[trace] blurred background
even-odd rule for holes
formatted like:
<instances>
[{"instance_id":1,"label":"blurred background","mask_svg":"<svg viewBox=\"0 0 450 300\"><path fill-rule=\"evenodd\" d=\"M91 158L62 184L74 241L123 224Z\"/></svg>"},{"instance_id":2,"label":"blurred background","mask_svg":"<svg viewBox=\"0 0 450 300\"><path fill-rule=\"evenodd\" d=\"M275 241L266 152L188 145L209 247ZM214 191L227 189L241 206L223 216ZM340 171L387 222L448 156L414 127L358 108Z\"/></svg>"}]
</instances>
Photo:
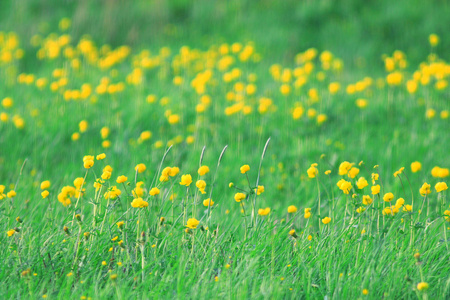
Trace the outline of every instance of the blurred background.
<instances>
[{"instance_id":1,"label":"blurred background","mask_svg":"<svg viewBox=\"0 0 450 300\"><path fill-rule=\"evenodd\" d=\"M175 47L184 45L205 48L214 43L238 41L242 42L253 41L263 56L270 56L276 61L290 61L299 52L311 47L316 47L319 51L329 49L344 60L346 67L366 66L370 61L374 68L384 69L381 54L390 53L397 49L404 51L411 63L421 62L429 52L428 35L433 32L440 36L447 34L450 27L450 2L443 0L401 0L395 1L383 0L371 1L349 0L336 1L330 0L305 1L289 0L278 1L266 0L259 1L241 0L218 1L204 0L177 0L171 1L151 0L81 0L77 1L45 0L17 0L13 1L1 0L0 5L0 29L4 31L13 30L26 40L37 34L43 34L55 29L61 19L66 17L72 19L71 35L76 41L83 35L88 34L99 44L108 44L114 47L125 45L136 47L158 48L169 45ZM449 58L450 39L443 39L437 51L440 57Z\"/></svg>"}]
</instances>

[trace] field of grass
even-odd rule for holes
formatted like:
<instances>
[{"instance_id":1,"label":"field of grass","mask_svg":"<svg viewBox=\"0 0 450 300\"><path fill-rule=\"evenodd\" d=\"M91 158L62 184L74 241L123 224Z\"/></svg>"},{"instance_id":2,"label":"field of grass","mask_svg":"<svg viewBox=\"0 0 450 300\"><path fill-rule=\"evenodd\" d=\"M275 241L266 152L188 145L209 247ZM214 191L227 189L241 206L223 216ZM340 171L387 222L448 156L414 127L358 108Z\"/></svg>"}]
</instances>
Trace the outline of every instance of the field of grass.
<instances>
[{"instance_id":1,"label":"field of grass","mask_svg":"<svg viewBox=\"0 0 450 300\"><path fill-rule=\"evenodd\" d=\"M336 1L114 1L9 0L0 2L0 217L1 299L194 299L261 299L450 299L450 206L447 185L449 176L450 46L450 6L444 1Z\"/></svg>"}]
</instances>

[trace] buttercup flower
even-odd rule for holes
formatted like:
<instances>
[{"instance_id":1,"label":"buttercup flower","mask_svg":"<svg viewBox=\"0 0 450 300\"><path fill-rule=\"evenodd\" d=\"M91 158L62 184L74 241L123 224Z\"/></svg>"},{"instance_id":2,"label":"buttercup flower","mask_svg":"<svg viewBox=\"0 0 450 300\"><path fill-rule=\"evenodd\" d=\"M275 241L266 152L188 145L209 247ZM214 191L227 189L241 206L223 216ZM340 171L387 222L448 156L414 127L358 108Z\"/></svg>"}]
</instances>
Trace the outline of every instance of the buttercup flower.
<instances>
[{"instance_id":1,"label":"buttercup flower","mask_svg":"<svg viewBox=\"0 0 450 300\"><path fill-rule=\"evenodd\" d=\"M438 192L438 193L448 189L448 187L446 183L444 182L438 182L435 186L436 192Z\"/></svg>"},{"instance_id":2,"label":"buttercup flower","mask_svg":"<svg viewBox=\"0 0 450 300\"><path fill-rule=\"evenodd\" d=\"M200 222L198 220L194 218L189 218L191 219L188 219L186 227L188 227L190 229L196 229Z\"/></svg>"},{"instance_id":3,"label":"buttercup flower","mask_svg":"<svg viewBox=\"0 0 450 300\"><path fill-rule=\"evenodd\" d=\"M182 175L180 183L180 185L183 185L189 187L192 182L192 178L190 174L185 174L187 175Z\"/></svg>"},{"instance_id":4,"label":"buttercup flower","mask_svg":"<svg viewBox=\"0 0 450 300\"><path fill-rule=\"evenodd\" d=\"M244 174L250 170L250 166L248 165L244 165L240 168L240 172L243 174Z\"/></svg>"},{"instance_id":5,"label":"buttercup flower","mask_svg":"<svg viewBox=\"0 0 450 300\"><path fill-rule=\"evenodd\" d=\"M198 174L201 176L203 176L209 172L210 171L208 166L201 166L198 170Z\"/></svg>"},{"instance_id":6,"label":"buttercup flower","mask_svg":"<svg viewBox=\"0 0 450 300\"><path fill-rule=\"evenodd\" d=\"M288 213L294 213L298 211L296 210L298 210L296 206L292 205L290 206L289 206L287 210L288 210Z\"/></svg>"}]
</instances>

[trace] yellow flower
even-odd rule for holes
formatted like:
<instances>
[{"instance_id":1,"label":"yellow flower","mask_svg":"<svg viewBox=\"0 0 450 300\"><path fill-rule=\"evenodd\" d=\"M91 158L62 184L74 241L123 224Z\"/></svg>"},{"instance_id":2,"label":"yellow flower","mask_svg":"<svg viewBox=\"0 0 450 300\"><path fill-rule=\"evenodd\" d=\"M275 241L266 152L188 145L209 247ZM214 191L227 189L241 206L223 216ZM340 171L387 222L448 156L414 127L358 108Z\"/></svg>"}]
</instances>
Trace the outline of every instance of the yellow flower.
<instances>
[{"instance_id":1,"label":"yellow flower","mask_svg":"<svg viewBox=\"0 0 450 300\"><path fill-rule=\"evenodd\" d=\"M444 211L445 219L446 221L450 222L450 210L446 210Z\"/></svg>"},{"instance_id":2,"label":"yellow flower","mask_svg":"<svg viewBox=\"0 0 450 300\"><path fill-rule=\"evenodd\" d=\"M171 124L175 124L179 122L180 118L180 116L176 114L171 114L168 118L168 122Z\"/></svg>"},{"instance_id":3,"label":"yellow flower","mask_svg":"<svg viewBox=\"0 0 450 300\"><path fill-rule=\"evenodd\" d=\"M311 217L311 208L305 208L304 211L304 218L307 219Z\"/></svg>"},{"instance_id":4,"label":"yellow flower","mask_svg":"<svg viewBox=\"0 0 450 300\"><path fill-rule=\"evenodd\" d=\"M121 191L115 186L113 186L108 189L108 190L104 195L105 199L115 199L119 196L121 195Z\"/></svg>"},{"instance_id":5,"label":"yellow flower","mask_svg":"<svg viewBox=\"0 0 450 300\"><path fill-rule=\"evenodd\" d=\"M327 115L323 114L319 114L317 117L317 124L320 125L326 121L327 119Z\"/></svg>"},{"instance_id":6,"label":"yellow flower","mask_svg":"<svg viewBox=\"0 0 450 300\"><path fill-rule=\"evenodd\" d=\"M16 192L13 190L12 190L8 192L7 195L8 198L14 198L16 196Z\"/></svg>"},{"instance_id":7,"label":"yellow flower","mask_svg":"<svg viewBox=\"0 0 450 300\"><path fill-rule=\"evenodd\" d=\"M404 206L403 211L406 212L411 212L413 208L412 205L407 204L407 205Z\"/></svg>"},{"instance_id":8,"label":"yellow flower","mask_svg":"<svg viewBox=\"0 0 450 300\"><path fill-rule=\"evenodd\" d=\"M41 190L44 190L49 188L51 184L50 185L50 181L46 180L47 181L43 181L40 186Z\"/></svg>"},{"instance_id":9,"label":"yellow flower","mask_svg":"<svg viewBox=\"0 0 450 300\"><path fill-rule=\"evenodd\" d=\"M363 295L368 295L369 293L370 292L366 289L362 289L364 290L362 291Z\"/></svg>"},{"instance_id":10,"label":"yellow flower","mask_svg":"<svg viewBox=\"0 0 450 300\"><path fill-rule=\"evenodd\" d=\"M160 190L156 187L153 187L149 192L150 195L153 196L160 194Z\"/></svg>"},{"instance_id":11,"label":"yellow flower","mask_svg":"<svg viewBox=\"0 0 450 300\"><path fill-rule=\"evenodd\" d=\"M152 134L150 131L143 131L140 135L139 140L138 138L138 143L142 143L142 142L147 140L151 138Z\"/></svg>"},{"instance_id":12,"label":"yellow flower","mask_svg":"<svg viewBox=\"0 0 450 300\"><path fill-rule=\"evenodd\" d=\"M124 225L125 222L124 221L120 221L115 224L117 225L119 229L122 229Z\"/></svg>"},{"instance_id":13,"label":"yellow flower","mask_svg":"<svg viewBox=\"0 0 450 300\"><path fill-rule=\"evenodd\" d=\"M259 185L256 190L257 195L258 195L262 194L265 190L264 186L260 185Z\"/></svg>"},{"instance_id":14,"label":"yellow flower","mask_svg":"<svg viewBox=\"0 0 450 300\"><path fill-rule=\"evenodd\" d=\"M102 139L106 139L109 135L110 131L108 127L103 127L100 132L100 134L102 138Z\"/></svg>"},{"instance_id":15,"label":"yellow flower","mask_svg":"<svg viewBox=\"0 0 450 300\"><path fill-rule=\"evenodd\" d=\"M368 183L367 181L364 177L360 177L356 183L356 184L358 188L358 189L362 189L366 187L367 185L368 187Z\"/></svg>"},{"instance_id":16,"label":"yellow flower","mask_svg":"<svg viewBox=\"0 0 450 300\"><path fill-rule=\"evenodd\" d=\"M196 219L194 218L189 218L187 222L186 228L187 226L190 229L196 229L200 222Z\"/></svg>"},{"instance_id":17,"label":"yellow flower","mask_svg":"<svg viewBox=\"0 0 450 300\"><path fill-rule=\"evenodd\" d=\"M356 212L360 214L361 213L365 211L366 209L364 207L360 207L356 209Z\"/></svg>"},{"instance_id":18,"label":"yellow flower","mask_svg":"<svg viewBox=\"0 0 450 300\"><path fill-rule=\"evenodd\" d=\"M2 102L2 106L5 108L9 108L13 106L13 100L11 98L7 97L3 99Z\"/></svg>"},{"instance_id":19,"label":"yellow flower","mask_svg":"<svg viewBox=\"0 0 450 300\"><path fill-rule=\"evenodd\" d=\"M146 168L145 164L141 163L137 165L136 164L135 170L139 173L143 173L146 169Z\"/></svg>"},{"instance_id":20,"label":"yellow flower","mask_svg":"<svg viewBox=\"0 0 450 300\"><path fill-rule=\"evenodd\" d=\"M126 182L128 178L126 176L122 175L120 177L119 175L116 181L116 182L120 184L121 183L122 183Z\"/></svg>"},{"instance_id":21,"label":"yellow flower","mask_svg":"<svg viewBox=\"0 0 450 300\"><path fill-rule=\"evenodd\" d=\"M171 167L168 174L171 178L172 177L176 176L179 172L180 171L178 167Z\"/></svg>"},{"instance_id":22,"label":"yellow flower","mask_svg":"<svg viewBox=\"0 0 450 300\"><path fill-rule=\"evenodd\" d=\"M297 237L295 230L296 229L292 229L289 231L289 235L291 235L293 237Z\"/></svg>"},{"instance_id":23,"label":"yellow flower","mask_svg":"<svg viewBox=\"0 0 450 300\"><path fill-rule=\"evenodd\" d=\"M192 178L190 174L185 174L187 175L182 175L181 178L180 185L183 185L189 187L192 182Z\"/></svg>"},{"instance_id":24,"label":"yellow flower","mask_svg":"<svg viewBox=\"0 0 450 300\"><path fill-rule=\"evenodd\" d=\"M356 106L362 109L363 108L367 107L368 103L369 102L365 99L359 98L361 99L357 99L355 103L356 103Z\"/></svg>"},{"instance_id":25,"label":"yellow flower","mask_svg":"<svg viewBox=\"0 0 450 300\"><path fill-rule=\"evenodd\" d=\"M148 206L148 203L141 198L137 198L135 199L131 202L131 206L135 208L143 208Z\"/></svg>"},{"instance_id":26,"label":"yellow flower","mask_svg":"<svg viewBox=\"0 0 450 300\"><path fill-rule=\"evenodd\" d=\"M13 229L9 230L7 232L8 237L10 237L16 233L17 232Z\"/></svg>"},{"instance_id":27,"label":"yellow flower","mask_svg":"<svg viewBox=\"0 0 450 300\"><path fill-rule=\"evenodd\" d=\"M322 223L324 224L327 224L331 222L331 218L330 217L326 217L322 219Z\"/></svg>"},{"instance_id":28,"label":"yellow flower","mask_svg":"<svg viewBox=\"0 0 450 300\"><path fill-rule=\"evenodd\" d=\"M208 166L201 166L198 170L198 174L201 176L205 175L206 174L210 171Z\"/></svg>"},{"instance_id":29,"label":"yellow flower","mask_svg":"<svg viewBox=\"0 0 450 300\"><path fill-rule=\"evenodd\" d=\"M88 127L88 122L86 120L82 120L79 124L79 131L82 133L86 131L87 131Z\"/></svg>"},{"instance_id":30,"label":"yellow flower","mask_svg":"<svg viewBox=\"0 0 450 300\"><path fill-rule=\"evenodd\" d=\"M107 171L104 171L101 176L101 177L103 180L107 180L110 179L111 176L111 172Z\"/></svg>"},{"instance_id":31,"label":"yellow flower","mask_svg":"<svg viewBox=\"0 0 450 300\"><path fill-rule=\"evenodd\" d=\"M93 157L92 159L88 159L84 160L84 168L89 169L94 165L94 162Z\"/></svg>"},{"instance_id":32,"label":"yellow flower","mask_svg":"<svg viewBox=\"0 0 450 300\"><path fill-rule=\"evenodd\" d=\"M364 205L368 205L372 204L373 201L372 198L371 199L369 195L364 195L363 198L363 203Z\"/></svg>"},{"instance_id":33,"label":"yellow flower","mask_svg":"<svg viewBox=\"0 0 450 300\"><path fill-rule=\"evenodd\" d=\"M380 185L375 185L371 187L371 189L372 195L375 195L379 194L381 188Z\"/></svg>"},{"instance_id":34,"label":"yellow flower","mask_svg":"<svg viewBox=\"0 0 450 300\"><path fill-rule=\"evenodd\" d=\"M331 174L331 170L328 170L323 173L326 175L327 175Z\"/></svg>"},{"instance_id":35,"label":"yellow flower","mask_svg":"<svg viewBox=\"0 0 450 300\"><path fill-rule=\"evenodd\" d=\"M379 174L377 173L372 173L371 178L372 176L372 184L375 184L375 180L376 182L379 178Z\"/></svg>"},{"instance_id":36,"label":"yellow flower","mask_svg":"<svg viewBox=\"0 0 450 300\"><path fill-rule=\"evenodd\" d=\"M434 47L438 45L439 41L439 36L435 34L430 34L429 37L429 42L432 47Z\"/></svg>"},{"instance_id":37,"label":"yellow flower","mask_svg":"<svg viewBox=\"0 0 450 300\"><path fill-rule=\"evenodd\" d=\"M250 170L250 166L248 165L243 165L242 167L241 165L240 171L243 175L244 174Z\"/></svg>"},{"instance_id":38,"label":"yellow flower","mask_svg":"<svg viewBox=\"0 0 450 300\"><path fill-rule=\"evenodd\" d=\"M431 175L436 178L443 178L448 177L450 173L449 169L445 168L441 168L437 166L435 166L431 171Z\"/></svg>"},{"instance_id":39,"label":"yellow flower","mask_svg":"<svg viewBox=\"0 0 450 300\"><path fill-rule=\"evenodd\" d=\"M354 167L352 167L349 171L347 175L348 175L348 177L353 179L354 178L359 174L360 170L358 168Z\"/></svg>"},{"instance_id":40,"label":"yellow flower","mask_svg":"<svg viewBox=\"0 0 450 300\"><path fill-rule=\"evenodd\" d=\"M346 175L351 168L353 164L350 163L346 161L345 161L341 163L339 167L339 175Z\"/></svg>"},{"instance_id":41,"label":"yellow flower","mask_svg":"<svg viewBox=\"0 0 450 300\"><path fill-rule=\"evenodd\" d=\"M350 190L352 189L352 185L351 182L347 181L343 179L342 179L337 182L337 186L342 190L344 194L349 194Z\"/></svg>"},{"instance_id":42,"label":"yellow flower","mask_svg":"<svg viewBox=\"0 0 450 300\"><path fill-rule=\"evenodd\" d=\"M386 202L390 202L392 201L394 197L393 193L389 193L391 192L387 193L383 196L383 200Z\"/></svg>"},{"instance_id":43,"label":"yellow flower","mask_svg":"<svg viewBox=\"0 0 450 300\"><path fill-rule=\"evenodd\" d=\"M431 193L431 185L425 182L422 186L419 191L422 196L425 196Z\"/></svg>"},{"instance_id":44,"label":"yellow flower","mask_svg":"<svg viewBox=\"0 0 450 300\"><path fill-rule=\"evenodd\" d=\"M398 198L400 199L397 199L395 206L396 208L400 208L404 205L405 201L403 198Z\"/></svg>"},{"instance_id":45,"label":"yellow flower","mask_svg":"<svg viewBox=\"0 0 450 300\"><path fill-rule=\"evenodd\" d=\"M97 161L98 160L101 160L105 158L106 158L106 154L104 153L102 153L96 156Z\"/></svg>"},{"instance_id":46,"label":"yellow flower","mask_svg":"<svg viewBox=\"0 0 450 300\"><path fill-rule=\"evenodd\" d=\"M447 184L444 182L438 182L435 186L435 188L438 193L442 191L447 190L448 188Z\"/></svg>"},{"instance_id":47,"label":"yellow flower","mask_svg":"<svg viewBox=\"0 0 450 300\"><path fill-rule=\"evenodd\" d=\"M315 178L318 174L318 170L315 166L311 165L309 169L308 167L307 173L309 178Z\"/></svg>"},{"instance_id":48,"label":"yellow flower","mask_svg":"<svg viewBox=\"0 0 450 300\"><path fill-rule=\"evenodd\" d=\"M259 215L264 216L268 215L270 212L272 210L268 207L264 209L259 209L258 212Z\"/></svg>"},{"instance_id":49,"label":"yellow flower","mask_svg":"<svg viewBox=\"0 0 450 300\"><path fill-rule=\"evenodd\" d=\"M44 190L41 194L42 198L45 199L49 194L50 193L46 190Z\"/></svg>"},{"instance_id":50,"label":"yellow flower","mask_svg":"<svg viewBox=\"0 0 450 300\"><path fill-rule=\"evenodd\" d=\"M240 202L246 198L246 194L242 193L236 193L234 197L234 198L236 202Z\"/></svg>"},{"instance_id":51,"label":"yellow flower","mask_svg":"<svg viewBox=\"0 0 450 300\"><path fill-rule=\"evenodd\" d=\"M287 210L288 210L288 213L294 213L298 211L296 210L298 210L296 206L292 205L290 206L289 206Z\"/></svg>"},{"instance_id":52,"label":"yellow flower","mask_svg":"<svg viewBox=\"0 0 450 300\"><path fill-rule=\"evenodd\" d=\"M196 182L196 186L202 194L206 194L205 190L206 186L206 182L203 180L199 180Z\"/></svg>"},{"instance_id":53,"label":"yellow flower","mask_svg":"<svg viewBox=\"0 0 450 300\"><path fill-rule=\"evenodd\" d=\"M209 199L205 199L203 202L203 205L206 207L212 206L214 205L214 201L211 200L213 199L207 198Z\"/></svg>"},{"instance_id":54,"label":"yellow flower","mask_svg":"<svg viewBox=\"0 0 450 300\"><path fill-rule=\"evenodd\" d=\"M417 289L420 291L424 291L428 289L429 288L429 284L425 282L421 282L417 284Z\"/></svg>"}]
</instances>

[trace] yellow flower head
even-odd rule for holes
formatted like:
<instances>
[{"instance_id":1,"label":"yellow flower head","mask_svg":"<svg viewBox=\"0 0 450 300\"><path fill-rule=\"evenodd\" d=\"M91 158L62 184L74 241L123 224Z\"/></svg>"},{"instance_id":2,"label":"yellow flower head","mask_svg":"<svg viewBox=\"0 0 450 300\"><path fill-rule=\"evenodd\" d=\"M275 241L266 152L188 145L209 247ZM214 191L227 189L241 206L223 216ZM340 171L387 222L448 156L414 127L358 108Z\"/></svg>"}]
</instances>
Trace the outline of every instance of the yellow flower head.
<instances>
[{"instance_id":1,"label":"yellow flower head","mask_svg":"<svg viewBox=\"0 0 450 300\"><path fill-rule=\"evenodd\" d=\"M203 202L203 205L206 207L212 206L214 205L214 201L211 200L213 199L207 198L209 199L205 199Z\"/></svg>"},{"instance_id":2,"label":"yellow flower head","mask_svg":"<svg viewBox=\"0 0 450 300\"><path fill-rule=\"evenodd\" d=\"M379 194L381 188L380 185L375 185L371 187L371 189L372 195L375 195Z\"/></svg>"},{"instance_id":3,"label":"yellow flower head","mask_svg":"<svg viewBox=\"0 0 450 300\"><path fill-rule=\"evenodd\" d=\"M393 193L389 193L391 192L387 193L383 196L383 200L386 202L390 202L392 201L394 197Z\"/></svg>"},{"instance_id":4,"label":"yellow flower head","mask_svg":"<svg viewBox=\"0 0 450 300\"><path fill-rule=\"evenodd\" d=\"M122 229L124 225L125 222L124 221L120 221L115 224L117 225L119 229Z\"/></svg>"},{"instance_id":5,"label":"yellow flower head","mask_svg":"<svg viewBox=\"0 0 450 300\"><path fill-rule=\"evenodd\" d=\"M120 177L119 175L116 181L116 182L120 184L121 183L123 183L127 181L128 179L126 176L122 175Z\"/></svg>"},{"instance_id":6,"label":"yellow flower head","mask_svg":"<svg viewBox=\"0 0 450 300\"><path fill-rule=\"evenodd\" d=\"M271 210L268 206L267 208L261 209L258 210L258 214L262 216L265 216L269 214Z\"/></svg>"},{"instance_id":7,"label":"yellow flower head","mask_svg":"<svg viewBox=\"0 0 450 300\"><path fill-rule=\"evenodd\" d=\"M46 190L44 190L41 194L42 198L45 199L49 194L50 193Z\"/></svg>"},{"instance_id":8,"label":"yellow flower head","mask_svg":"<svg viewBox=\"0 0 450 300\"><path fill-rule=\"evenodd\" d=\"M405 201L403 198L398 198L395 205L396 208L400 208L404 205Z\"/></svg>"},{"instance_id":9,"label":"yellow flower head","mask_svg":"<svg viewBox=\"0 0 450 300\"><path fill-rule=\"evenodd\" d=\"M346 175L353 165L353 164L350 163L346 161L345 161L341 163L339 167L339 175Z\"/></svg>"},{"instance_id":10,"label":"yellow flower head","mask_svg":"<svg viewBox=\"0 0 450 300\"><path fill-rule=\"evenodd\" d=\"M141 198L136 198L131 202L131 206L134 208L143 208L148 206L148 202L145 201Z\"/></svg>"},{"instance_id":11,"label":"yellow flower head","mask_svg":"<svg viewBox=\"0 0 450 300\"><path fill-rule=\"evenodd\" d=\"M448 188L447 184L444 182L438 182L435 186L435 188L438 193L442 191L447 190Z\"/></svg>"},{"instance_id":12,"label":"yellow flower head","mask_svg":"<svg viewBox=\"0 0 450 300\"><path fill-rule=\"evenodd\" d=\"M201 176L205 175L206 174L210 172L208 171L210 171L208 166L201 166L198 170L198 174Z\"/></svg>"},{"instance_id":13,"label":"yellow flower head","mask_svg":"<svg viewBox=\"0 0 450 300\"><path fill-rule=\"evenodd\" d=\"M412 163L411 164L411 170L414 174L415 173L421 170L422 166L420 162L416 161Z\"/></svg>"},{"instance_id":14,"label":"yellow flower head","mask_svg":"<svg viewBox=\"0 0 450 300\"><path fill-rule=\"evenodd\" d=\"M102 153L96 156L96 158L97 160L101 160L106 158L106 154L104 153Z\"/></svg>"},{"instance_id":15,"label":"yellow flower head","mask_svg":"<svg viewBox=\"0 0 450 300\"><path fill-rule=\"evenodd\" d=\"M186 227L188 227L190 229L196 229L200 222L198 220L194 218L189 218L191 219L188 219Z\"/></svg>"},{"instance_id":16,"label":"yellow flower head","mask_svg":"<svg viewBox=\"0 0 450 300\"><path fill-rule=\"evenodd\" d=\"M417 284L417 289L420 291L424 291L428 289L429 288L429 284L425 282L421 282Z\"/></svg>"},{"instance_id":17,"label":"yellow flower head","mask_svg":"<svg viewBox=\"0 0 450 300\"><path fill-rule=\"evenodd\" d=\"M450 172L450 170L447 168L441 168L437 166L431 170L431 175L436 178L444 178L449 176Z\"/></svg>"},{"instance_id":18,"label":"yellow flower head","mask_svg":"<svg viewBox=\"0 0 450 300\"><path fill-rule=\"evenodd\" d=\"M185 174L187 175L182 175L180 183L180 185L183 185L189 187L192 182L192 176L189 174Z\"/></svg>"},{"instance_id":19,"label":"yellow flower head","mask_svg":"<svg viewBox=\"0 0 450 300\"><path fill-rule=\"evenodd\" d=\"M258 195L262 194L265 190L264 186L260 185L259 185L256 190L257 195Z\"/></svg>"},{"instance_id":20,"label":"yellow flower head","mask_svg":"<svg viewBox=\"0 0 450 300\"><path fill-rule=\"evenodd\" d=\"M150 195L153 196L160 194L160 190L156 187L153 187L149 192Z\"/></svg>"},{"instance_id":21,"label":"yellow flower head","mask_svg":"<svg viewBox=\"0 0 450 300\"><path fill-rule=\"evenodd\" d=\"M242 193L236 193L234 197L234 198L236 202L240 202L246 198L246 194Z\"/></svg>"},{"instance_id":22,"label":"yellow flower head","mask_svg":"<svg viewBox=\"0 0 450 300\"><path fill-rule=\"evenodd\" d=\"M305 208L304 211L304 218L307 219L311 217L311 208Z\"/></svg>"},{"instance_id":23,"label":"yellow flower head","mask_svg":"<svg viewBox=\"0 0 450 300\"><path fill-rule=\"evenodd\" d=\"M241 165L240 171L243 175L244 174L250 170L250 166L248 165L243 165L242 167Z\"/></svg>"},{"instance_id":24,"label":"yellow flower head","mask_svg":"<svg viewBox=\"0 0 450 300\"><path fill-rule=\"evenodd\" d=\"M136 164L135 170L139 173L143 173L146 169L146 168L145 164L141 163L137 165Z\"/></svg>"},{"instance_id":25,"label":"yellow flower head","mask_svg":"<svg viewBox=\"0 0 450 300\"><path fill-rule=\"evenodd\" d=\"M296 206L292 205L290 206L289 206L287 210L289 214L290 213L294 213L298 211L296 210L298 210Z\"/></svg>"},{"instance_id":26,"label":"yellow flower head","mask_svg":"<svg viewBox=\"0 0 450 300\"><path fill-rule=\"evenodd\" d=\"M419 191L422 196L425 196L431 193L431 185L425 182L422 186Z\"/></svg>"},{"instance_id":27,"label":"yellow flower head","mask_svg":"<svg viewBox=\"0 0 450 300\"><path fill-rule=\"evenodd\" d=\"M331 222L331 218L330 217L326 217L322 219L322 223L324 224L327 224Z\"/></svg>"},{"instance_id":28,"label":"yellow flower head","mask_svg":"<svg viewBox=\"0 0 450 300\"><path fill-rule=\"evenodd\" d=\"M50 185L50 181L46 180L47 181L43 181L40 186L41 190L45 190L49 188L51 184Z\"/></svg>"},{"instance_id":29,"label":"yellow flower head","mask_svg":"<svg viewBox=\"0 0 450 300\"><path fill-rule=\"evenodd\" d=\"M309 169L308 167L307 173L309 178L315 178L318 174L318 170L315 166L311 165Z\"/></svg>"},{"instance_id":30,"label":"yellow flower head","mask_svg":"<svg viewBox=\"0 0 450 300\"><path fill-rule=\"evenodd\" d=\"M353 179L354 178L359 174L360 170L358 168L354 167L352 167L348 172L348 177Z\"/></svg>"},{"instance_id":31,"label":"yellow flower head","mask_svg":"<svg viewBox=\"0 0 450 300\"><path fill-rule=\"evenodd\" d=\"M357 181L356 184L358 188L358 189L362 189L366 187L367 185L368 187L368 183L367 181L364 177L360 177Z\"/></svg>"}]
</instances>

